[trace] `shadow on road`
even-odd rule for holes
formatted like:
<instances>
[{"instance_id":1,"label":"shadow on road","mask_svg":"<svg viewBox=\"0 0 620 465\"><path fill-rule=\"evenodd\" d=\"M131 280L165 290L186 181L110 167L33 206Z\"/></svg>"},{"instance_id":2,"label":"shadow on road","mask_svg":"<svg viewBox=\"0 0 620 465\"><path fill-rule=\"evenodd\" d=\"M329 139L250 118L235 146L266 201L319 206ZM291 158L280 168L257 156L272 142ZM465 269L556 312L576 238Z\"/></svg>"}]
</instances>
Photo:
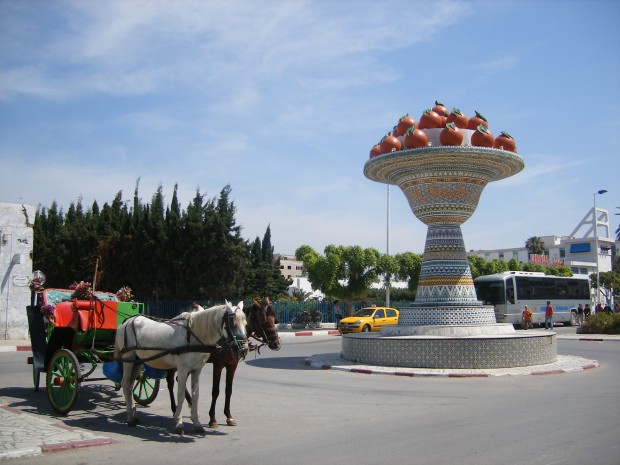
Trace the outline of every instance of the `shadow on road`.
<instances>
[{"instance_id":1,"label":"shadow on road","mask_svg":"<svg viewBox=\"0 0 620 465\"><path fill-rule=\"evenodd\" d=\"M182 437L174 432L174 422L168 406L168 397L164 396L160 399L156 399L154 403L165 402L166 407L165 414L148 412L151 406L137 406L137 413L140 423L135 427L129 427L126 423L126 411L124 399L121 393L115 390L112 385L90 384L80 386L79 396L71 411L66 415L59 415L53 410L48 401L45 389L41 388L37 393L33 388L16 387L0 388L0 397L5 398L8 406L18 409L25 413L57 420L68 426L81 429L99 435L116 435L131 436L146 441L178 443L191 443L205 436L222 436L228 433L206 428L205 435L193 433L193 426L189 419L189 408L186 404L183 410L184 418L188 418L184 423L186 433Z\"/></svg>"},{"instance_id":2,"label":"shadow on road","mask_svg":"<svg viewBox=\"0 0 620 465\"><path fill-rule=\"evenodd\" d=\"M273 357L265 358L247 359L246 357L245 363L251 366L262 368L267 368L289 370L307 370L308 368L305 364L306 357L298 357Z\"/></svg>"}]
</instances>

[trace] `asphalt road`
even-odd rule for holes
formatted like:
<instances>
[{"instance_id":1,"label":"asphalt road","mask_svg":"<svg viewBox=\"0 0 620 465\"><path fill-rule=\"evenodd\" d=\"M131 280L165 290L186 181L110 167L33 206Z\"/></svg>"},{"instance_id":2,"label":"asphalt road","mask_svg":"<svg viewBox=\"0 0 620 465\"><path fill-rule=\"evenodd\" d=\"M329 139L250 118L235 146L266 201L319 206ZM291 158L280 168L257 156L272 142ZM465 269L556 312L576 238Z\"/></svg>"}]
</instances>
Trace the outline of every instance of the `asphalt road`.
<instances>
[{"instance_id":1,"label":"asphalt road","mask_svg":"<svg viewBox=\"0 0 620 465\"><path fill-rule=\"evenodd\" d=\"M307 355L340 352L340 336L286 338L281 352L264 349L258 358L249 357L236 373L232 410L239 426L225 427L222 393L218 407L219 429L208 429L206 436L176 436L165 390L150 407L137 409L142 424L134 428L126 427L123 398L107 381L84 383L73 411L61 421L68 426L85 430L116 440L115 444L45 454L35 457L8 459L4 463L63 464L72 463L94 465L129 463L136 465L171 464L320 464L476 464L576 464L619 465L620 458L620 342L558 341L558 353L596 359L600 367L580 372L548 375L489 378L406 378L314 369L304 364ZM0 354L0 398L26 413L55 419L43 389L36 394L32 387L31 367L25 364L26 353ZM203 424L207 424L210 395L210 368L206 366L201 381L200 412ZM190 427L189 412L184 410L186 428ZM575 330L558 328L558 332Z\"/></svg>"}]
</instances>

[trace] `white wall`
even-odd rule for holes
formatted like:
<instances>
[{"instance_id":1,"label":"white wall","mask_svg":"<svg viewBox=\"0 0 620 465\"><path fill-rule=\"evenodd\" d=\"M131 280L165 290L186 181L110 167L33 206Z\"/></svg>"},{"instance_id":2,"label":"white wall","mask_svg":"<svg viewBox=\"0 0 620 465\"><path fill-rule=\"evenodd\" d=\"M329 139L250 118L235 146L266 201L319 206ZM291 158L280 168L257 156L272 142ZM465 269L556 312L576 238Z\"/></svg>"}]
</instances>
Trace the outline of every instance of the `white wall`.
<instances>
[{"instance_id":1,"label":"white wall","mask_svg":"<svg viewBox=\"0 0 620 465\"><path fill-rule=\"evenodd\" d=\"M28 338L28 329L26 311L26 306L30 304L31 295L28 285L29 279L32 273L33 227L36 210L34 206L27 205L0 203L0 338L4 340Z\"/></svg>"}]
</instances>

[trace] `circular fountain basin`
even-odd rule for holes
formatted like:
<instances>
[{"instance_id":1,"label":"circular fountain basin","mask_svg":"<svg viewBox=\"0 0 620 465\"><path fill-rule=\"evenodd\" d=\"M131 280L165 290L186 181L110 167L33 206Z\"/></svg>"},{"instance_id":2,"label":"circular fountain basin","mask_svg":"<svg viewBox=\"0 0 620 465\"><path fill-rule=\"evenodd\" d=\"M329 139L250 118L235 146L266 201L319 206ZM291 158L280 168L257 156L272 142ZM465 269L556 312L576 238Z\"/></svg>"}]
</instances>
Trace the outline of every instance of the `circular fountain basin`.
<instances>
[{"instance_id":1,"label":"circular fountain basin","mask_svg":"<svg viewBox=\"0 0 620 465\"><path fill-rule=\"evenodd\" d=\"M380 333L347 334L342 337L342 358L349 361L371 365L416 368L488 369L518 367L553 363L557 361L557 350L556 335L553 331L536 330L516 332L510 324L491 324L489 325L467 325L415 326L397 325L384 327Z\"/></svg>"}]
</instances>

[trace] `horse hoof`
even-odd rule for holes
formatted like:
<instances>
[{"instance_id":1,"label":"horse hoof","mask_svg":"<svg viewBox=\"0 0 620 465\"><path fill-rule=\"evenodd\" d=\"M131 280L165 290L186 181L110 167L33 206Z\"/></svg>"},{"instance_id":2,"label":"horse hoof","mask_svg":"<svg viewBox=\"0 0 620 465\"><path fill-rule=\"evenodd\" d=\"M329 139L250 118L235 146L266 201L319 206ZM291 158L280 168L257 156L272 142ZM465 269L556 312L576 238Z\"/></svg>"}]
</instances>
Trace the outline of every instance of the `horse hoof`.
<instances>
[{"instance_id":1,"label":"horse hoof","mask_svg":"<svg viewBox=\"0 0 620 465\"><path fill-rule=\"evenodd\" d=\"M226 421L228 426L237 426L236 421L235 422L234 418L227 418L227 420Z\"/></svg>"},{"instance_id":2,"label":"horse hoof","mask_svg":"<svg viewBox=\"0 0 620 465\"><path fill-rule=\"evenodd\" d=\"M184 429L182 425L175 427L175 433L181 436L185 435L184 434Z\"/></svg>"},{"instance_id":3,"label":"horse hoof","mask_svg":"<svg viewBox=\"0 0 620 465\"><path fill-rule=\"evenodd\" d=\"M216 420L211 420L209 423L209 428L217 429L218 428L218 424Z\"/></svg>"}]
</instances>

